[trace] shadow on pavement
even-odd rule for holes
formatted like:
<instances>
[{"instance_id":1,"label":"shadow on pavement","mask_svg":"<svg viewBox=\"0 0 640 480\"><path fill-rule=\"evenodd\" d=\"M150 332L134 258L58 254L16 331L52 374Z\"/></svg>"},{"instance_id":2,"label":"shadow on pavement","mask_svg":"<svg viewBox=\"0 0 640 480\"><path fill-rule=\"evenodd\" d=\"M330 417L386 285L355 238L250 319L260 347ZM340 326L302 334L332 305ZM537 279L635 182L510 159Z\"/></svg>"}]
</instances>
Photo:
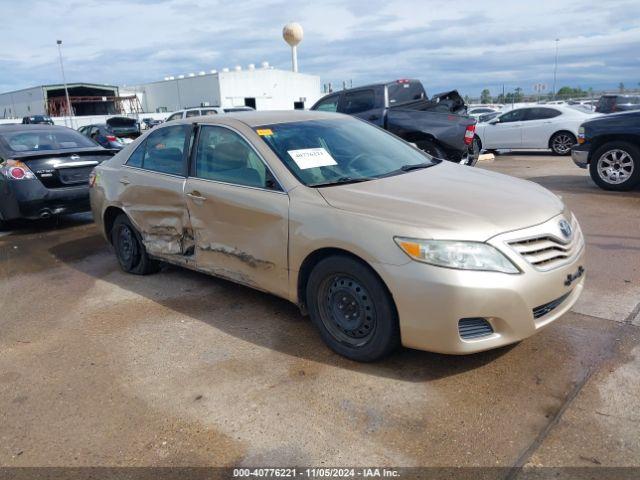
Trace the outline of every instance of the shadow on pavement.
<instances>
[{"instance_id":1,"label":"shadow on pavement","mask_svg":"<svg viewBox=\"0 0 640 480\"><path fill-rule=\"evenodd\" d=\"M303 317L296 306L286 300L221 279L189 270L167 265L157 275L166 277L161 284L170 286L177 294L165 299L158 291L158 282L148 277L129 275L120 271L115 257L100 235L93 235L88 237L59 244L49 249L50 253L60 261L83 273L111 283L155 302L178 313L206 323L215 328L239 339L292 356L364 373L412 382L424 382L459 374L481 367L508 352L510 347L464 356L443 355L402 348L389 357L376 363L364 364L350 361L332 352L323 342L308 317ZM195 283L198 287L182 292L182 285Z\"/></svg>"},{"instance_id":2,"label":"shadow on pavement","mask_svg":"<svg viewBox=\"0 0 640 480\"><path fill-rule=\"evenodd\" d=\"M93 223L93 218L91 212L52 217L47 219L31 220L20 219L7 222L6 226L0 229L1 234L14 236L32 234L55 230L62 230L82 225Z\"/></svg>"},{"instance_id":3,"label":"shadow on pavement","mask_svg":"<svg viewBox=\"0 0 640 480\"><path fill-rule=\"evenodd\" d=\"M577 175L555 175L531 177L526 179L537 183L549 189L571 193L578 193L621 198L636 198L640 199L640 189L624 192L617 192L600 189L590 178L587 173L585 176Z\"/></svg>"}]
</instances>

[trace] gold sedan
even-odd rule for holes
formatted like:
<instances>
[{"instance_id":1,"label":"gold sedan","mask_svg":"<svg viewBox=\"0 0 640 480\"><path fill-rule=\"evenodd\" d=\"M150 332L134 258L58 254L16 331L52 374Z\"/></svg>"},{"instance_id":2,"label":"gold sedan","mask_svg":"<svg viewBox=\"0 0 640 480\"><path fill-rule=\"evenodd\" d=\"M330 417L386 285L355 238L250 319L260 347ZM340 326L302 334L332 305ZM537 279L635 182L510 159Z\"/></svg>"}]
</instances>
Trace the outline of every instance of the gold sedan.
<instances>
[{"instance_id":1,"label":"gold sedan","mask_svg":"<svg viewBox=\"0 0 640 480\"><path fill-rule=\"evenodd\" d=\"M325 342L338 353L359 361L375 361L400 345L442 353L465 354L503 346L526 338L567 312L582 292L584 279L584 241L577 221L557 196L534 183L434 159L391 134L358 119L333 113L292 111L288 112L247 112L169 122L151 130L94 171L90 181L92 210L124 271L136 274L154 273L162 261L205 272L283 297L299 305L303 313L308 312Z\"/></svg>"}]
</instances>

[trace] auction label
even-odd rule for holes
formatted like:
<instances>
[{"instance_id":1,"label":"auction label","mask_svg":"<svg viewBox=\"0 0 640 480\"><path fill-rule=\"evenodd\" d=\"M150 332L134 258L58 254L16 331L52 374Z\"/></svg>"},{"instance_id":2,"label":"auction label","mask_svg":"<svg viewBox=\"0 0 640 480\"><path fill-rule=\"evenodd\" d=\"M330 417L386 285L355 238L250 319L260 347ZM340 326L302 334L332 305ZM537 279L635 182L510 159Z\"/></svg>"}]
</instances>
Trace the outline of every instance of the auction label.
<instances>
[{"instance_id":1,"label":"auction label","mask_svg":"<svg viewBox=\"0 0 640 480\"><path fill-rule=\"evenodd\" d=\"M323 148L312 148L308 149L290 150L287 152L295 162L299 168L303 170L307 169L333 165L337 165L337 163L329 153Z\"/></svg>"}]
</instances>

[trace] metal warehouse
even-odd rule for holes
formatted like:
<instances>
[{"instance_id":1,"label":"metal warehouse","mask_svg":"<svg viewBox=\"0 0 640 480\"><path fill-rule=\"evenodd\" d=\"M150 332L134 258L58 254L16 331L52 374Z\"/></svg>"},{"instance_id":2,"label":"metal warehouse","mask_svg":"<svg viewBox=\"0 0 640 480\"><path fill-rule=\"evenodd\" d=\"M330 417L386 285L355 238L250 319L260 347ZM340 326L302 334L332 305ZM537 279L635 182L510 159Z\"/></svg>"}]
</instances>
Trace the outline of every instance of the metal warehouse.
<instances>
[{"instance_id":1,"label":"metal warehouse","mask_svg":"<svg viewBox=\"0 0 640 480\"><path fill-rule=\"evenodd\" d=\"M200 72L174 77L167 77L163 80L124 88L139 96L144 112L169 112L195 106L219 106L223 107L248 106L260 110L269 110L280 109L284 110L308 108L321 96L320 87L320 77L286 70L275 69L265 62L258 68L251 64L245 69L238 66L231 70L225 68L221 71Z\"/></svg>"},{"instance_id":2,"label":"metal warehouse","mask_svg":"<svg viewBox=\"0 0 640 480\"><path fill-rule=\"evenodd\" d=\"M60 116L66 113L66 101L64 85L55 84L53 85L43 85L26 89L0 94L0 118L17 118L34 115L43 115ZM121 97L117 86L88 83L68 83L67 87L73 114L77 116L118 114L127 111L134 112L142 110L136 95Z\"/></svg>"}]
</instances>

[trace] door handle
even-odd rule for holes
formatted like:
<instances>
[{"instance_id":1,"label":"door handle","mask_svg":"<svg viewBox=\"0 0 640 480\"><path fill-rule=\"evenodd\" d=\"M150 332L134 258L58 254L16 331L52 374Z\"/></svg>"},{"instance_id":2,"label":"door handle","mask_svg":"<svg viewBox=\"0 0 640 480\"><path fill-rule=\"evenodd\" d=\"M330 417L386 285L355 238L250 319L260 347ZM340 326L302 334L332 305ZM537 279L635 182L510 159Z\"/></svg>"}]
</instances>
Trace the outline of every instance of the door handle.
<instances>
[{"instance_id":1,"label":"door handle","mask_svg":"<svg viewBox=\"0 0 640 480\"><path fill-rule=\"evenodd\" d=\"M118 181L122 184L125 185L129 185L130 183L130 181L126 178L122 178Z\"/></svg>"},{"instance_id":2,"label":"door handle","mask_svg":"<svg viewBox=\"0 0 640 480\"><path fill-rule=\"evenodd\" d=\"M206 200L206 197L203 196L199 193L201 192L193 191L195 192L187 193L186 195L194 200L202 201Z\"/></svg>"}]
</instances>

